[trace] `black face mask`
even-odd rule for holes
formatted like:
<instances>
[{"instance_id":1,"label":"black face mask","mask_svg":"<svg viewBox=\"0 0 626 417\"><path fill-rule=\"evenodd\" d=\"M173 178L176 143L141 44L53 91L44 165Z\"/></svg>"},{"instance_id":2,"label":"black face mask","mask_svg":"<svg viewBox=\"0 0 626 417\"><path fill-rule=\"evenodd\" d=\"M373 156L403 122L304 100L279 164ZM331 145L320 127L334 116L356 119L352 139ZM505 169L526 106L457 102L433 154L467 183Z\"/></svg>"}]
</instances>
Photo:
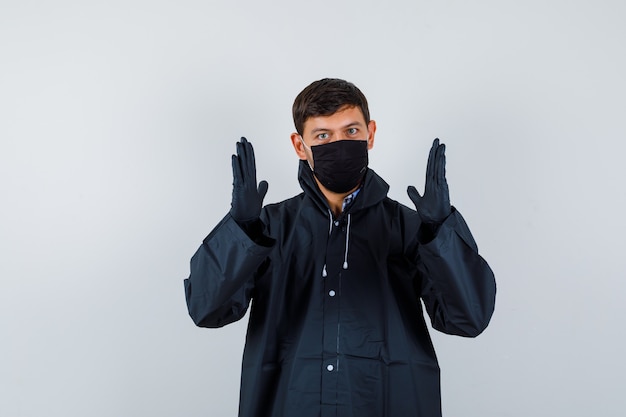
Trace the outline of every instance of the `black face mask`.
<instances>
[{"instance_id":1,"label":"black face mask","mask_svg":"<svg viewBox=\"0 0 626 417\"><path fill-rule=\"evenodd\" d=\"M345 193L355 188L362 181L367 170L368 162L368 157L367 140L341 140L324 144L310 147L313 155L313 172L315 176L327 189L336 193Z\"/></svg>"}]
</instances>

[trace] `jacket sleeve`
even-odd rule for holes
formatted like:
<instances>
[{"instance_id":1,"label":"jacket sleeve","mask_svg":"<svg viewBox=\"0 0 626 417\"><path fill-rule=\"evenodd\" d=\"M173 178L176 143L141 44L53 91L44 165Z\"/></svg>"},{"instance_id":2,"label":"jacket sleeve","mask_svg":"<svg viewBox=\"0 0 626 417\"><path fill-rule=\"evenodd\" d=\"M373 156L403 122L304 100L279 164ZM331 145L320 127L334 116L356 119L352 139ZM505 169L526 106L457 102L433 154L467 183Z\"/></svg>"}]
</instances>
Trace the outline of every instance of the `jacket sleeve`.
<instances>
[{"instance_id":1,"label":"jacket sleeve","mask_svg":"<svg viewBox=\"0 0 626 417\"><path fill-rule=\"evenodd\" d=\"M190 265L190 277L184 280L185 295L189 314L198 327L220 327L241 319L245 314L253 294L255 277L272 248L254 243L228 213L211 232L193 256Z\"/></svg>"},{"instance_id":2,"label":"jacket sleeve","mask_svg":"<svg viewBox=\"0 0 626 417\"><path fill-rule=\"evenodd\" d=\"M418 269L421 279L421 295L434 328L445 333L469 337L476 337L486 328L492 316L495 306L496 285L494 274L485 260L479 255L477 246L466 223L460 213L454 209L452 213L440 227L433 240L418 247L419 258Z\"/></svg>"}]
</instances>

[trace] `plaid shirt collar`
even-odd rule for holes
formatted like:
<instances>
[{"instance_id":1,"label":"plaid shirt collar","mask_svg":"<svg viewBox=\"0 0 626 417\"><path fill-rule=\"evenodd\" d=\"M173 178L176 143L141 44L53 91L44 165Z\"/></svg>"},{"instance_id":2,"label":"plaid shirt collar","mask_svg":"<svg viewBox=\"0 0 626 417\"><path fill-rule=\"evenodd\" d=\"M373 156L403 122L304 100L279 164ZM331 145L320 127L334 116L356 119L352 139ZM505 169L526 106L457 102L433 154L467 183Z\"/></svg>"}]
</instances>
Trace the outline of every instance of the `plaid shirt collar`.
<instances>
[{"instance_id":1,"label":"plaid shirt collar","mask_svg":"<svg viewBox=\"0 0 626 417\"><path fill-rule=\"evenodd\" d=\"M342 204L342 211L346 211L345 210L350 204L352 204L358 194L361 190L361 187L360 187L352 193L345 197Z\"/></svg>"}]
</instances>

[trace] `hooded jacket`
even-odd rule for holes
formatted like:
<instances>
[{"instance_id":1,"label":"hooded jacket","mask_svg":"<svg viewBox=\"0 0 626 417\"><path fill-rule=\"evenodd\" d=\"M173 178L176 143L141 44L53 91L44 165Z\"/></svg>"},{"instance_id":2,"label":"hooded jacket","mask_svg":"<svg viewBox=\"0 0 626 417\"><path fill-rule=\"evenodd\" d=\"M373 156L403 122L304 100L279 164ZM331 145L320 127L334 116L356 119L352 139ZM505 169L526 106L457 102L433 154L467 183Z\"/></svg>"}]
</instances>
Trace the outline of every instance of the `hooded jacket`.
<instances>
[{"instance_id":1,"label":"hooded jacket","mask_svg":"<svg viewBox=\"0 0 626 417\"><path fill-rule=\"evenodd\" d=\"M430 242L422 244L417 238L421 222L417 212L387 197L389 186L370 168L366 174L362 189L351 205L338 217L334 217L306 162L300 162L298 175L303 193L279 203L266 205L260 214L268 238L252 240L228 214L212 230L191 260L191 274L184 282L188 311L197 326L213 328L220 327L242 318L251 304L242 368L239 417L436 417L441 415L439 368L422 310L422 300L434 328L445 333L469 337L475 337L486 328L494 309L496 287L492 271L478 252L476 244L462 216L454 209Z\"/></svg>"}]
</instances>

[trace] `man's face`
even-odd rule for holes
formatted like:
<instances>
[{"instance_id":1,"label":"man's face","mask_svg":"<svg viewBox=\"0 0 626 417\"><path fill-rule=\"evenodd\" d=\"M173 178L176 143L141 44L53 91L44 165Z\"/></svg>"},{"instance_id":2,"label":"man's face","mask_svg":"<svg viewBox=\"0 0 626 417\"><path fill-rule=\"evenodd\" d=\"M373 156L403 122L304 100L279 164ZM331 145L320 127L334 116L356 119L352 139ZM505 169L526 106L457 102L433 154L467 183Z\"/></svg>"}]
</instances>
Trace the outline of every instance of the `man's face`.
<instances>
[{"instance_id":1,"label":"man's face","mask_svg":"<svg viewBox=\"0 0 626 417\"><path fill-rule=\"evenodd\" d=\"M307 160L313 168L313 159L310 147L324 144L340 140L368 140L368 149L372 149L374 142L374 136L376 128L375 121L371 120L368 125L365 121L364 117L359 107L355 106L344 106L330 116L324 116L310 117L305 121L302 136L295 132L291 136L292 143L300 159ZM305 147L302 142L307 145Z\"/></svg>"}]
</instances>

